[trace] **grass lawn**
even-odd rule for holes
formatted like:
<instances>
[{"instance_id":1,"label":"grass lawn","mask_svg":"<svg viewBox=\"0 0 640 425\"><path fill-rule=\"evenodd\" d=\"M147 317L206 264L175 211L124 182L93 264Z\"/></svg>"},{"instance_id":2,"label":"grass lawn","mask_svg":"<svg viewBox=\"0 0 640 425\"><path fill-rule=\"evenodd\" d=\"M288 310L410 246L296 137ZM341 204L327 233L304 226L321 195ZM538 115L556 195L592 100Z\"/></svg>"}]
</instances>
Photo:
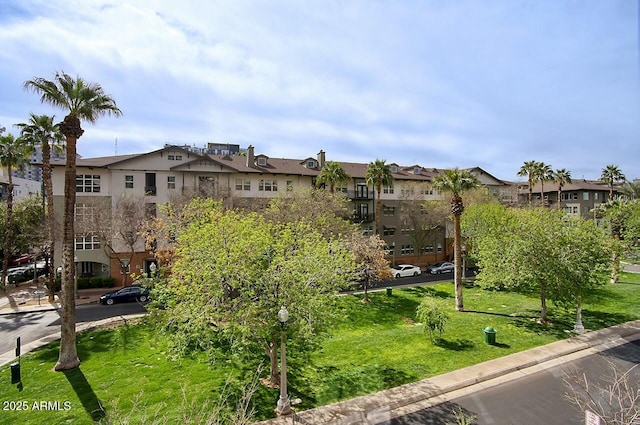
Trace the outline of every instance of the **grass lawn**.
<instances>
[{"instance_id":1,"label":"grass lawn","mask_svg":"<svg viewBox=\"0 0 640 425\"><path fill-rule=\"evenodd\" d=\"M539 309L539 299L518 294L486 291L471 287L464 289L465 313L454 311L453 285L449 283L394 291L390 297L384 291L370 294L371 303L363 304L359 295L341 296L337 302L343 317L317 351L302 354L293 343L288 348L289 394L302 399L301 410L415 381L568 337L567 330L573 327L575 312L549 306L552 325L544 326L536 322ZM223 386L232 396L252 374L251 368L240 368L223 358L210 361L202 354L175 360L168 351L166 341L146 325L141 324L81 333L78 337L78 349L82 363L79 368L65 373L52 372L58 354L58 344L54 343L22 357L22 386L10 385L10 374L8 366L1 369L0 399L3 403L0 424L28 424L57 423L90 424L97 420L105 420L100 405L108 412L116 410L130 416L117 423L139 423L156 415L167 418L167 423L185 423L184 415L194 418L193 411L183 406L191 404L199 409L218 399ZM585 299L583 314L584 327L593 330L640 318L640 275L622 273L621 284L607 286ZM414 322L416 306L427 292L448 300L451 318L440 341L432 345L421 327ZM260 387L254 397L259 419L271 417L279 390ZM497 331L497 345L491 346L483 343L483 328L493 326Z\"/></svg>"}]
</instances>

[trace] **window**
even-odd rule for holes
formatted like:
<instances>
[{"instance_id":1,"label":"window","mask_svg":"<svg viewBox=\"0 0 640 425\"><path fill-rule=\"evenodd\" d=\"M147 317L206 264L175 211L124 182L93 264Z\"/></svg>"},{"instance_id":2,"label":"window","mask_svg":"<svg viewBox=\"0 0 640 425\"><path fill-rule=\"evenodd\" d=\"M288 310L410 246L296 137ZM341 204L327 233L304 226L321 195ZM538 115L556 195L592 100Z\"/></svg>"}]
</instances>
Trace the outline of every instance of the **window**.
<instances>
[{"instance_id":1,"label":"window","mask_svg":"<svg viewBox=\"0 0 640 425\"><path fill-rule=\"evenodd\" d=\"M78 223L92 223L94 219L94 209L92 204L77 203L75 206L75 218Z\"/></svg>"},{"instance_id":2,"label":"window","mask_svg":"<svg viewBox=\"0 0 640 425\"><path fill-rule=\"evenodd\" d=\"M427 245L422 248L422 252L423 254L432 253L434 252L434 248L433 245Z\"/></svg>"},{"instance_id":3,"label":"window","mask_svg":"<svg viewBox=\"0 0 640 425\"><path fill-rule=\"evenodd\" d=\"M564 200L578 200L578 193L576 192L563 192L561 196L561 199Z\"/></svg>"},{"instance_id":4,"label":"window","mask_svg":"<svg viewBox=\"0 0 640 425\"><path fill-rule=\"evenodd\" d=\"M407 185L403 185L403 187L401 190L401 194L404 195L413 196L414 194L414 188L412 185L408 184Z\"/></svg>"},{"instance_id":5,"label":"window","mask_svg":"<svg viewBox=\"0 0 640 425\"><path fill-rule=\"evenodd\" d=\"M395 235L395 228L393 227L389 227L383 226L383 235L386 236L391 236Z\"/></svg>"},{"instance_id":6,"label":"window","mask_svg":"<svg viewBox=\"0 0 640 425\"><path fill-rule=\"evenodd\" d=\"M148 196L156 196L157 191L156 184L156 173L145 173L145 194Z\"/></svg>"},{"instance_id":7,"label":"window","mask_svg":"<svg viewBox=\"0 0 640 425\"><path fill-rule=\"evenodd\" d=\"M287 180L286 183L286 191L292 191L293 189L293 181L291 180Z\"/></svg>"},{"instance_id":8,"label":"window","mask_svg":"<svg viewBox=\"0 0 640 425\"><path fill-rule=\"evenodd\" d=\"M347 193L348 189L348 187L344 184L346 183L339 183L334 187L335 192L340 193Z\"/></svg>"},{"instance_id":9,"label":"window","mask_svg":"<svg viewBox=\"0 0 640 425\"><path fill-rule=\"evenodd\" d=\"M395 207L391 206L383 205L383 215L387 216L391 216L395 215Z\"/></svg>"},{"instance_id":10,"label":"window","mask_svg":"<svg viewBox=\"0 0 640 425\"><path fill-rule=\"evenodd\" d=\"M75 237L75 250L96 250L100 249L100 243L99 238L95 235L81 235Z\"/></svg>"},{"instance_id":11,"label":"window","mask_svg":"<svg viewBox=\"0 0 640 425\"><path fill-rule=\"evenodd\" d=\"M265 157L258 157L257 160L258 165L264 166L267 165L267 158Z\"/></svg>"},{"instance_id":12,"label":"window","mask_svg":"<svg viewBox=\"0 0 640 425\"><path fill-rule=\"evenodd\" d=\"M409 224L403 224L401 230L402 235L410 235L414 232L414 228Z\"/></svg>"},{"instance_id":13,"label":"window","mask_svg":"<svg viewBox=\"0 0 640 425\"><path fill-rule=\"evenodd\" d=\"M167 159L172 161L174 160L181 161L182 159L182 155L173 154L169 154Z\"/></svg>"},{"instance_id":14,"label":"window","mask_svg":"<svg viewBox=\"0 0 640 425\"><path fill-rule=\"evenodd\" d=\"M401 248L401 255L410 255L414 253L415 249L413 245L408 244L406 245L402 245Z\"/></svg>"},{"instance_id":15,"label":"window","mask_svg":"<svg viewBox=\"0 0 640 425\"><path fill-rule=\"evenodd\" d=\"M134 176L132 175L125 175L125 188L128 189L133 189L134 185Z\"/></svg>"},{"instance_id":16,"label":"window","mask_svg":"<svg viewBox=\"0 0 640 425\"><path fill-rule=\"evenodd\" d=\"M96 193L100 192L100 175L77 175L76 178L76 192L81 193Z\"/></svg>"},{"instance_id":17,"label":"window","mask_svg":"<svg viewBox=\"0 0 640 425\"><path fill-rule=\"evenodd\" d=\"M363 233L363 235L368 236L372 236L374 233L373 225L371 224L367 224L362 227Z\"/></svg>"},{"instance_id":18,"label":"window","mask_svg":"<svg viewBox=\"0 0 640 425\"><path fill-rule=\"evenodd\" d=\"M248 179L236 179L235 188L239 191L250 191L251 189L251 181Z\"/></svg>"},{"instance_id":19,"label":"window","mask_svg":"<svg viewBox=\"0 0 640 425\"><path fill-rule=\"evenodd\" d=\"M594 200L598 200L599 198L599 194L600 193L596 192L594 194Z\"/></svg>"},{"instance_id":20,"label":"window","mask_svg":"<svg viewBox=\"0 0 640 425\"><path fill-rule=\"evenodd\" d=\"M443 250L443 248L442 243L438 243L437 246L437 252L441 253Z\"/></svg>"},{"instance_id":21,"label":"window","mask_svg":"<svg viewBox=\"0 0 640 425\"><path fill-rule=\"evenodd\" d=\"M175 176L167 176L167 188L170 189L175 189L176 187L176 180Z\"/></svg>"},{"instance_id":22,"label":"window","mask_svg":"<svg viewBox=\"0 0 640 425\"><path fill-rule=\"evenodd\" d=\"M309 160L308 162L307 160L306 167L309 168L315 168L316 166L316 165L315 161L311 160Z\"/></svg>"},{"instance_id":23,"label":"window","mask_svg":"<svg viewBox=\"0 0 640 425\"><path fill-rule=\"evenodd\" d=\"M583 199L584 201L588 201L589 199L589 192L583 192Z\"/></svg>"},{"instance_id":24,"label":"window","mask_svg":"<svg viewBox=\"0 0 640 425\"><path fill-rule=\"evenodd\" d=\"M388 194L393 194L394 192L394 188L392 184L388 185L383 187L383 193Z\"/></svg>"},{"instance_id":25,"label":"window","mask_svg":"<svg viewBox=\"0 0 640 425\"><path fill-rule=\"evenodd\" d=\"M393 173L397 173L398 171L398 166L396 165L391 165L390 170Z\"/></svg>"},{"instance_id":26,"label":"window","mask_svg":"<svg viewBox=\"0 0 640 425\"><path fill-rule=\"evenodd\" d=\"M421 168L419 167L415 167L413 171L414 171L414 174L419 175L421 172Z\"/></svg>"},{"instance_id":27,"label":"window","mask_svg":"<svg viewBox=\"0 0 640 425\"><path fill-rule=\"evenodd\" d=\"M423 195L433 195L433 190L430 186L426 185L424 185L420 187L420 194Z\"/></svg>"},{"instance_id":28,"label":"window","mask_svg":"<svg viewBox=\"0 0 640 425\"><path fill-rule=\"evenodd\" d=\"M278 191L277 180L260 180L258 190L261 191Z\"/></svg>"}]
</instances>

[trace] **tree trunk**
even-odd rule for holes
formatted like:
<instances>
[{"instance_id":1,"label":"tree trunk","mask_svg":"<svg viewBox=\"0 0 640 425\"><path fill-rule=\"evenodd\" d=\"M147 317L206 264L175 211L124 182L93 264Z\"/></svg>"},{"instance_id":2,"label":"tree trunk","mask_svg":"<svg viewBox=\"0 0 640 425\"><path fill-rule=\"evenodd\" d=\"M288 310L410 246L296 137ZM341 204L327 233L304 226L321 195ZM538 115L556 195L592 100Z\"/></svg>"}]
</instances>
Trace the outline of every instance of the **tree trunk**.
<instances>
[{"instance_id":1,"label":"tree trunk","mask_svg":"<svg viewBox=\"0 0 640 425\"><path fill-rule=\"evenodd\" d=\"M377 235L381 235L380 221L381 215L381 202L380 198L381 190L381 186L378 186L376 192L377 192L376 203L375 223L376 229L376 233Z\"/></svg>"},{"instance_id":2,"label":"tree trunk","mask_svg":"<svg viewBox=\"0 0 640 425\"><path fill-rule=\"evenodd\" d=\"M546 284L541 284L540 294L541 306L541 312L540 319L542 323L546 323L547 321L547 313L546 292Z\"/></svg>"},{"instance_id":3,"label":"tree trunk","mask_svg":"<svg viewBox=\"0 0 640 425\"><path fill-rule=\"evenodd\" d=\"M454 271L455 293L456 311L464 311L462 287L462 262L461 237L460 218L460 214L454 214L453 218L454 226Z\"/></svg>"},{"instance_id":4,"label":"tree trunk","mask_svg":"<svg viewBox=\"0 0 640 425\"><path fill-rule=\"evenodd\" d=\"M80 365L80 361L77 354L76 339L75 295L75 264L74 260L75 252L74 214L76 195L76 147L77 139L83 134L78 117L67 116L60 125L61 131L66 136L66 161L64 193L65 197L64 201L62 257L63 268L62 283L61 336L59 358L54 368L57 371L72 369Z\"/></svg>"},{"instance_id":5,"label":"tree trunk","mask_svg":"<svg viewBox=\"0 0 640 425\"><path fill-rule=\"evenodd\" d=\"M11 158L9 158L9 165L7 165L8 182L7 209L5 232L6 237L4 245L4 253L2 261L1 284L2 290L6 289L6 283L8 271L8 261L11 254L11 250L13 235L13 227L12 223L13 219L13 189L14 187L11 173L12 171L11 162Z\"/></svg>"},{"instance_id":6,"label":"tree trunk","mask_svg":"<svg viewBox=\"0 0 640 425\"><path fill-rule=\"evenodd\" d=\"M366 303L367 302L369 302L368 293L368 287L370 283L369 279L366 279L364 283L364 297L362 301Z\"/></svg>"},{"instance_id":7,"label":"tree trunk","mask_svg":"<svg viewBox=\"0 0 640 425\"><path fill-rule=\"evenodd\" d=\"M55 267L53 263L55 252L55 219L53 207L53 193L51 177L50 154L50 146L47 141L43 141L42 145L43 163L43 182L45 191L46 207L47 234L49 250L48 257L51 261L47 260L47 277L48 299L50 302L54 301L55 289Z\"/></svg>"}]
</instances>

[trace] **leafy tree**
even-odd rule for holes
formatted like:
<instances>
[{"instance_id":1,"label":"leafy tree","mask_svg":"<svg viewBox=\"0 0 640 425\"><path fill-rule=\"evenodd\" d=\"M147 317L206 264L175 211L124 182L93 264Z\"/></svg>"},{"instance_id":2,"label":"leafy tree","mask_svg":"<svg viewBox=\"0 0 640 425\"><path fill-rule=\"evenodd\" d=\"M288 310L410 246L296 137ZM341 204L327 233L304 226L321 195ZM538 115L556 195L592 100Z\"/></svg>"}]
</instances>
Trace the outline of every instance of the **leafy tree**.
<instances>
[{"instance_id":1,"label":"leafy tree","mask_svg":"<svg viewBox=\"0 0 640 425\"><path fill-rule=\"evenodd\" d=\"M578 305L583 292L605 283L604 274L608 266L609 249L602 241L602 234L593 221L580 218L569 218L562 212L538 208L532 209L508 209L501 205L479 205L468 209L463 221L464 231L473 234L473 251L481 270L476 280L482 287L503 288L539 294L541 306L540 321L547 322L547 298L565 304Z\"/></svg>"},{"instance_id":2,"label":"leafy tree","mask_svg":"<svg viewBox=\"0 0 640 425\"><path fill-rule=\"evenodd\" d=\"M530 207L532 204L532 190L534 185L537 180L537 176L538 162L533 160L531 161L525 161L518 172L518 176L526 176L528 179L528 190L529 188L528 201Z\"/></svg>"},{"instance_id":3,"label":"leafy tree","mask_svg":"<svg viewBox=\"0 0 640 425\"><path fill-rule=\"evenodd\" d=\"M620 258L624 249L630 250L636 243L640 234L640 204L636 201L632 201L621 198L613 198L595 208L595 213L601 224L607 228L608 232L612 239L613 248L611 262L611 283L617 283L620 271Z\"/></svg>"},{"instance_id":4,"label":"leafy tree","mask_svg":"<svg viewBox=\"0 0 640 425\"><path fill-rule=\"evenodd\" d=\"M99 117L111 115L120 116L122 113L111 96L107 95L99 84L87 82L80 77L74 78L63 72L56 72L52 81L38 76L25 82L23 87L40 95L41 103L47 103L68 113L61 124L57 126L66 139L66 156L63 221L62 263L63 270L62 283L61 338L59 357L54 369L58 371L71 369L76 367L81 363L77 355L75 325L75 305L74 282L75 273L74 252L75 248L74 219L74 211L76 196L76 171L77 141L85 131L81 128L81 120L94 124Z\"/></svg>"},{"instance_id":5,"label":"leafy tree","mask_svg":"<svg viewBox=\"0 0 640 425\"><path fill-rule=\"evenodd\" d=\"M276 314L284 304L291 314L287 327L287 338L303 345L313 340L325 329L332 316L336 292L354 280L355 263L352 255L341 240L334 239L328 240L313 228L302 222L274 223L257 214L202 208L204 201L196 200L189 206L198 213L192 216L189 224L182 227L176 242L175 259L167 286L171 294L161 309L154 310L173 337L177 347L184 349L215 349L215 344L224 342L236 348L235 354L254 353L261 348L269 356L271 364L270 380L278 384L277 351L280 330Z\"/></svg>"},{"instance_id":6,"label":"leafy tree","mask_svg":"<svg viewBox=\"0 0 640 425\"><path fill-rule=\"evenodd\" d=\"M53 259L55 255L55 231L57 227L55 219L53 204L52 171L50 163L51 156L51 152L61 152L62 149L63 137L59 130L58 125L53 123L55 116L37 115L31 113L28 123L21 123L16 125L21 131L21 137L31 146L41 146L42 152L42 160L43 182L45 192L43 195L46 201L46 217L48 233L48 240L47 244L48 250L47 260L46 264L47 268L48 282L47 284L49 301L53 301L54 297L55 283L54 284L55 276L52 265L50 265L48 259Z\"/></svg>"},{"instance_id":7,"label":"leafy tree","mask_svg":"<svg viewBox=\"0 0 640 425\"><path fill-rule=\"evenodd\" d=\"M350 201L340 193L335 194L327 191L311 188L304 188L285 192L276 197L271 199L264 213L265 217L273 222L285 223L295 221L303 221L328 238L339 235L347 235L354 232L359 232L358 227L349 221L352 214L352 207Z\"/></svg>"},{"instance_id":8,"label":"leafy tree","mask_svg":"<svg viewBox=\"0 0 640 425\"><path fill-rule=\"evenodd\" d=\"M12 173L13 169L22 169L28 162L33 149L20 137L16 139L11 133L4 136L0 135L0 165L6 167L8 180L7 207L7 212L5 224L6 233L5 234L1 279L2 280L1 287L5 288L8 266L8 262L12 252L13 234L13 191L14 187Z\"/></svg>"},{"instance_id":9,"label":"leafy tree","mask_svg":"<svg viewBox=\"0 0 640 425\"><path fill-rule=\"evenodd\" d=\"M330 189L330 193L334 193L336 183L339 184L350 180L351 176L346 172L338 162L332 161L328 161L321 170L316 180L316 185L328 184Z\"/></svg>"},{"instance_id":10,"label":"leafy tree","mask_svg":"<svg viewBox=\"0 0 640 425\"><path fill-rule=\"evenodd\" d=\"M391 185L393 181L393 176L391 172L391 168L389 164L386 164L386 160L377 159L368 165L365 176L366 184L375 188L377 196L376 199L376 205L375 222L377 234L381 234L380 224L381 208L381 202L380 198L383 186Z\"/></svg>"},{"instance_id":11,"label":"leafy tree","mask_svg":"<svg viewBox=\"0 0 640 425\"><path fill-rule=\"evenodd\" d=\"M451 212L453 217L454 231L454 274L455 288L456 310L460 311L464 311L462 288L462 278L463 274L462 265L462 237L461 233L460 222L464 209L462 194L465 192L480 186L480 182L476 176L467 170L463 170L456 168L444 171L435 178L434 182L434 186L437 190L451 194Z\"/></svg>"},{"instance_id":12,"label":"leafy tree","mask_svg":"<svg viewBox=\"0 0 640 425\"><path fill-rule=\"evenodd\" d=\"M417 308L416 313L417 319L423 324L425 332L428 332L431 343L434 342L433 332L438 331L440 338L444 332L445 324L450 318L445 305L443 301L436 298L430 295L426 295Z\"/></svg>"},{"instance_id":13,"label":"leafy tree","mask_svg":"<svg viewBox=\"0 0 640 425\"><path fill-rule=\"evenodd\" d=\"M568 183L572 182L571 176L571 172L563 168L562 169L558 169L553 172L552 180L558 185L557 198L557 208L560 209L561 203L561 195L563 187Z\"/></svg>"},{"instance_id":14,"label":"leafy tree","mask_svg":"<svg viewBox=\"0 0 640 425\"><path fill-rule=\"evenodd\" d=\"M613 199L614 195L614 187L615 183L626 180L625 175L621 171L618 166L611 164L613 165L608 165L604 168L602 170L600 181L604 182L608 185L610 190L609 195L609 199Z\"/></svg>"},{"instance_id":15,"label":"leafy tree","mask_svg":"<svg viewBox=\"0 0 640 425\"><path fill-rule=\"evenodd\" d=\"M383 281L392 278L392 273L387 260L386 260L384 251L385 243L378 235L368 236L363 235L358 232L353 232L348 243L348 247L355 257L356 267L356 274L362 283L364 294L363 302L369 302L368 293L368 288L373 286L377 282Z\"/></svg>"}]
</instances>

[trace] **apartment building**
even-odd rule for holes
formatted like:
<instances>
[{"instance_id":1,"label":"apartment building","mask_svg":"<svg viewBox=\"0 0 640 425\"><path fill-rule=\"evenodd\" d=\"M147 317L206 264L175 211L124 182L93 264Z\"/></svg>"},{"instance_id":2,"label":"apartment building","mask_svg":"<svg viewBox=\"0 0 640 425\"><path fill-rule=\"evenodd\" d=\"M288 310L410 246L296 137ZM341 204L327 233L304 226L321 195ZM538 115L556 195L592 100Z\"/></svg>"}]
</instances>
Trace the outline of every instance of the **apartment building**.
<instances>
[{"instance_id":1,"label":"apartment building","mask_svg":"<svg viewBox=\"0 0 640 425\"><path fill-rule=\"evenodd\" d=\"M560 194L560 198L558 201L558 185L552 181L544 183L544 192L542 186L539 182L532 189L532 203L535 205L544 205L550 208L558 208L563 209L568 215L578 215L584 218L588 218L593 217L593 209L609 200L610 191L608 186L602 182L583 179L575 179L571 182L564 185ZM528 201L528 185L522 185L518 195L521 203L525 205ZM614 186L614 196L619 193Z\"/></svg>"},{"instance_id":2,"label":"apartment building","mask_svg":"<svg viewBox=\"0 0 640 425\"><path fill-rule=\"evenodd\" d=\"M269 200L285 191L313 187L317 177L326 161L325 151L303 159L272 158L264 154L256 154L253 145L244 150L229 148L235 154L211 154L186 146L167 146L149 153L93 158L78 158L76 188L76 221L81 222L96 212L97 205L109 205L112 211L116 211L118 199L123 195L133 196L143 202L147 215L157 215L159 206L166 203L177 194L196 192L221 200L229 207L249 207L255 210L263 208ZM381 236L386 242L390 262L399 263L427 264L452 257L451 236L444 226L436 226L420 233L421 222L428 213L419 209L423 201L441 199L441 195L432 189L432 180L440 171L416 165L406 166L390 163L394 183L384 187L380 195L381 209ZM113 276L120 285L123 281L123 268L127 273L138 274L148 272L155 259L145 248L143 239L135 240L133 257L125 264L119 264L124 256L114 258L107 255L96 232L85 229L76 233L75 249L79 276ZM352 179L336 188L353 202L353 220L361 225L364 233L374 234L376 192L366 184L365 177L368 164L341 162L342 166ZM62 217L64 194L64 160L52 161L55 211ZM480 168L471 169L486 186L498 188L505 184ZM60 264L60 249L56 249L55 264ZM115 249L128 250L122 243Z\"/></svg>"}]
</instances>

